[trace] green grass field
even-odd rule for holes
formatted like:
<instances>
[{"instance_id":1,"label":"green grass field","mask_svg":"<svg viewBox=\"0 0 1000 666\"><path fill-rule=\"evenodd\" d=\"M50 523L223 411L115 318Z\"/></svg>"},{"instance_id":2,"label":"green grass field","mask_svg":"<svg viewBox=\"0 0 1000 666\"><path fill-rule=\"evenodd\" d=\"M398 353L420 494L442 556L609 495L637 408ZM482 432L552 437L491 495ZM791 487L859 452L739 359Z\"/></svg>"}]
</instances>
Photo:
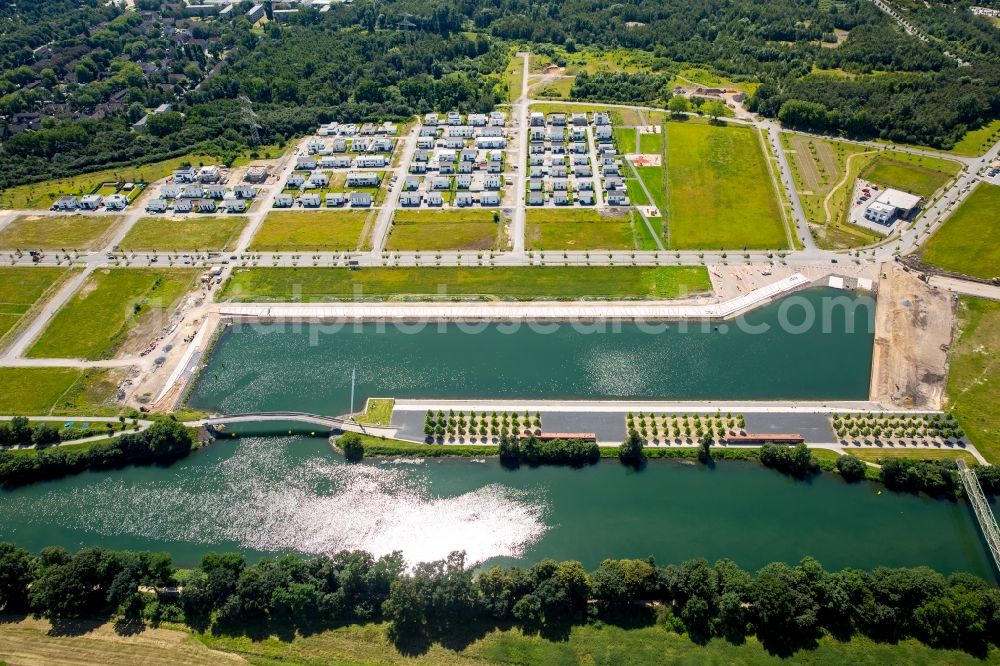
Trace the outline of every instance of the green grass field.
<instances>
[{"instance_id":1,"label":"green grass field","mask_svg":"<svg viewBox=\"0 0 1000 666\"><path fill-rule=\"evenodd\" d=\"M664 167L660 166L647 166L643 167L636 167L636 171L653 198L653 204L656 205L662 215L667 215L667 199L664 184Z\"/></svg>"},{"instance_id":2,"label":"green grass field","mask_svg":"<svg viewBox=\"0 0 1000 666\"><path fill-rule=\"evenodd\" d=\"M49 267L17 268L11 267L0 267L0 344L5 337L40 300L59 282L68 274L68 269Z\"/></svg>"},{"instance_id":3,"label":"green grass field","mask_svg":"<svg viewBox=\"0 0 1000 666\"><path fill-rule=\"evenodd\" d=\"M28 356L36 358L77 358L91 360L109 358L122 346L133 331L147 333L150 337L164 325L179 299L191 288L198 273L195 269L105 269L94 272L80 289L56 314L28 352Z\"/></svg>"},{"instance_id":4,"label":"green grass field","mask_svg":"<svg viewBox=\"0 0 1000 666\"><path fill-rule=\"evenodd\" d=\"M590 208L534 208L526 211L525 245L530 250L591 250L634 249L639 246L637 235L639 230L635 229L632 218L628 215L617 217L605 216Z\"/></svg>"},{"instance_id":5,"label":"green grass field","mask_svg":"<svg viewBox=\"0 0 1000 666\"><path fill-rule=\"evenodd\" d=\"M487 209L471 209L432 210L399 210L394 213L392 228L386 245L387 250L487 250L506 246L499 238L503 227L494 221L494 211Z\"/></svg>"},{"instance_id":6,"label":"green grass field","mask_svg":"<svg viewBox=\"0 0 1000 666\"><path fill-rule=\"evenodd\" d=\"M124 374L124 369L96 369L82 370L78 368L28 368L0 367L0 413L8 415L114 415L121 411L114 401L115 391Z\"/></svg>"},{"instance_id":7,"label":"green grass field","mask_svg":"<svg viewBox=\"0 0 1000 666\"><path fill-rule=\"evenodd\" d=\"M185 163L198 164L215 164L219 161L210 156L202 154L192 154L159 162L138 166L123 166L80 175L13 187L0 193L0 208L11 209L48 209L59 196L88 194L105 182L143 182L150 183L170 175L172 171Z\"/></svg>"},{"instance_id":8,"label":"green grass field","mask_svg":"<svg viewBox=\"0 0 1000 666\"><path fill-rule=\"evenodd\" d=\"M680 249L704 249L737 248L776 249L787 247L787 239L775 191L755 129L743 127L672 122L667 124L667 146L668 206L666 215L669 227L670 247Z\"/></svg>"},{"instance_id":9,"label":"green grass field","mask_svg":"<svg viewBox=\"0 0 1000 666\"><path fill-rule=\"evenodd\" d=\"M554 640L538 635L527 635L518 630L479 629L474 625L465 626L463 634L454 641L456 649L435 643L424 653L412 656L399 654L387 638L387 627L383 625L349 626L283 641L273 636L258 642L245 637L198 636L211 649L236 653L257 664L295 663L300 664L330 663L331 656L336 655L336 664L432 664L440 666L458 666L490 664L547 665L642 666L656 664L737 664L745 666L791 664L804 664L840 666L844 664L970 664L996 663L1000 657L994 649L984 661L959 651L933 650L914 640L902 641L896 644L879 643L857 636L849 642L840 642L828 637L821 638L814 650L800 651L787 659L772 656L752 636L739 646L717 638L702 646L659 625L625 629L610 625L573 626L564 636Z\"/></svg>"},{"instance_id":10,"label":"green grass field","mask_svg":"<svg viewBox=\"0 0 1000 666\"><path fill-rule=\"evenodd\" d=\"M963 652L931 649L912 639L893 644L875 642L859 636L846 643L827 637L820 638L815 649L798 652L785 660L768 654L754 637L738 645L717 638L702 646L660 625L626 629L612 625L575 626L558 638L551 639L514 630L492 630L467 624L448 647L435 643L419 654L401 654L388 639L387 625L352 625L308 634L254 639L244 636L193 634L168 624L157 628L147 627L135 634L120 635L110 623L104 625L80 624L86 629L55 632L45 620L29 618L5 622L0 627L0 659L25 654L39 657L34 663L56 663L77 666L99 663L117 666L132 664L182 664L186 666L206 666L229 662L219 652L233 653L234 663L319 665L324 664L360 664L433 666L545 665L644 666L648 664L730 664L744 666L799 664L841 666L845 664L946 664L957 666L1000 663L1000 654L994 649L982 661Z\"/></svg>"},{"instance_id":11,"label":"green grass field","mask_svg":"<svg viewBox=\"0 0 1000 666\"><path fill-rule=\"evenodd\" d=\"M374 219L375 211L368 210L362 211L278 211L270 212L252 240L249 249L255 251L345 251L357 249L369 218Z\"/></svg>"},{"instance_id":12,"label":"green grass field","mask_svg":"<svg viewBox=\"0 0 1000 666\"><path fill-rule=\"evenodd\" d=\"M505 267L499 268L402 267L398 268L366 268L354 271L336 268L265 268L237 269L223 287L218 300L250 302L257 301L289 301L295 295L306 302L355 300L355 286L361 288L361 298L374 301L393 299L400 296L440 299L439 287L443 286L450 297L516 300L567 300L587 297L613 299L668 299L712 290L705 267Z\"/></svg>"},{"instance_id":13,"label":"green grass field","mask_svg":"<svg viewBox=\"0 0 1000 666\"><path fill-rule=\"evenodd\" d=\"M613 127L613 135L615 144L619 152L625 154L631 154L636 153L636 129L625 127Z\"/></svg>"},{"instance_id":14,"label":"green grass field","mask_svg":"<svg viewBox=\"0 0 1000 666\"><path fill-rule=\"evenodd\" d=\"M245 216L190 216L178 218L156 217L148 217L138 220L119 245L124 250L230 250L234 248L241 232L248 220Z\"/></svg>"},{"instance_id":15,"label":"green grass field","mask_svg":"<svg viewBox=\"0 0 1000 666\"><path fill-rule=\"evenodd\" d=\"M986 152L1000 136L1000 120L995 120L978 129L967 132L948 152L958 155L967 156L977 156Z\"/></svg>"},{"instance_id":16,"label":"green grass field","mask_svg":"<svg viewBox=\"0 0 1000 666\"><path fill-rule=\"evenodd\" d=\"M18 217L0 231L0 248L11 249L74 250L99 249L106 245L112 234L112 230L122 221L123 217L116 215L69 215L47 216L26 215Z\"/></svg>"},{"instance_id":17,"label":"green grass field","mask_svg":"<svg viewBox=\"0 0 1000 666\"><path fill-rule=\"evenodd\" d=\"M1000 186L983 183L978 186L928 241L924 247L921 257L924 262L951 271L985 279L1000 276Z\"/></svg>"},{"instance_id":18,"label":"green grass field","mask_svg":"<svg viewBox=\"0 0 1000 666\"><path fill-rule=\"evenodd\" d=\"M643 189L640 185L639 179L632 177L627 177L625 180L626 190L632 204L636 206L644 206L650 203Z\"/></svg>"},{"instance_id":19,"label":"green grass field","mask_svg":"<svg viewBox=\"0 0 1000 666\"><path fill-rule=\"evenodd\" d=\"M639 139L639 152L643 154L661 154L663 147L663 134L640 134Z\"/></svg>"},{"instance_id":20,"label":"green grass field","mask_svg":"<svg viewBox=\"0 0 1000 666\"><path fill-rule=\"evenodd\" d=\"M391 418L394 407L394 399L388 398L370 398L366 403L366 411L359 415L356 420L360 423L371 425L387 425L391 422Z\"/></svg>"},{"instance_id":21,"label":"green grass field","mask_svg":"<svg viewBox=\"0 0 1000 666\"><path fill-rule=\"evenodd\" d=\"M950 161L940 160L933 161L947 165L954 165L954 173L943 172L937 169L897 160L889 156L878 156L861 172L861 177L879 184L894 188L927 198L932 196L960 168L958 164Z\"/></svg>"},{"instance_id":22,"label":"green grass field","mask_svg":"<svg viewBox=\"0 0 1000 666\"><path fill-rule=\"evenodd\" d=\"M1000 464L1000 302L964 297L959 302L956 340L952 347L946 391L948 408L955 414L970 440L991 464Z\"/></svg>"}]
</instances>

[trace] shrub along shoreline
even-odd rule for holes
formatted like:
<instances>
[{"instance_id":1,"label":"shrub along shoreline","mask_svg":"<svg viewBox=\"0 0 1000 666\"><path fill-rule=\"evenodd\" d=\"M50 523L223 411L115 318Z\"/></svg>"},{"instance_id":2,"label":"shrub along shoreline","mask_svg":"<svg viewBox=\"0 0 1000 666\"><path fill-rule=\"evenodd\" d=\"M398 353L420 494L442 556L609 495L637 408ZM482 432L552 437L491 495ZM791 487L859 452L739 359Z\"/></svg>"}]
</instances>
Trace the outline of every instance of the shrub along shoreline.
<instances>
[{"instance_id":1,"label":"shrub along shoreline","mask_svg":"<svg viewBox=\"0 0 1000 666\"><path fill-rule=\"evenodd\" d=\"M618 448L573 440L541 441L532 436L522 441L502 436L498 445L456 445L420 444L356 434L360 450L355 453L354 461L367 457L498 457L507 466L554 464L582 466L596 463L600 459L618 458L624 464L640 467L652 459L698 460L703 463L719 461L753 461L796 478L806 479L822 472L837 474L849 483L865 479L882 483L890 490L957 499L964 495L955 462L950 460L924 460L888 456L878 459L879 467L873 467L851 454L840 455L836 460L817 459L805 444L794 446L766 444L758 448L743 447L723 448L703 442L699 447L646 447L637 433L631 436ZM974 469L985 492L1000 493L1000 466L977 465ZM348 434L334 440L334 447L343 453L340 443Z\"/></svg>"},{"instance_id":2,"label":"shrub along shoreline","mask_svg":"<svg viewBox=\"0 0 1000 666\"><path fill-rule=\"evenodd\" d=\"M456 637L473 640L495 629L514 626L549 639L565 637L573 626L608 622L623 627L660 626L702 645L717 637L738 645L754 635L771 655L786 656L815 648L825 635L844 641L859 634L887 644L913 637L932 647L960 649L982 658L1000 643L1000 588L965 572L945 576L926 567L828 571L808 556L795 566L776 561L751 574L731 560L689 560L680 564L658 565L653 559L607 560L590 573L579 562L543 560L528 568L496 566L480 571L466 564L464 552L408 568L399 551L377 558L361 550L309 557L289 555L248 564L239 553L207 553L195 569L177 569L168 554L87 548L72 555L62 547L48 547L35 556L12 544L0 542L0 610L7 614L34 613L58 624L87 618L114 619L122 626L136 631L146 624L181 623L195 631L260 640L274 635L279 641L351 624L388 623L388 636L402 654L424 654L433 643L451 644Z\"/></svg>"},{"instance_id":3,"label":"shrub along shoreline","mask_svg":"<svg viewBox=\"0 0 1000 666\"><path fill-rule=\"evenodd\" d=\"M195 438L191 430L173 419L161 419L144 431L124 434L112 439L96 443L83 449L76 447L53 447L30 450L0 451L0 484L8 486L24 485L39 481L55 479L89 470L117 469L130 465L168 464L187 456L195 446Z\"/></svg>"}]
</instances>

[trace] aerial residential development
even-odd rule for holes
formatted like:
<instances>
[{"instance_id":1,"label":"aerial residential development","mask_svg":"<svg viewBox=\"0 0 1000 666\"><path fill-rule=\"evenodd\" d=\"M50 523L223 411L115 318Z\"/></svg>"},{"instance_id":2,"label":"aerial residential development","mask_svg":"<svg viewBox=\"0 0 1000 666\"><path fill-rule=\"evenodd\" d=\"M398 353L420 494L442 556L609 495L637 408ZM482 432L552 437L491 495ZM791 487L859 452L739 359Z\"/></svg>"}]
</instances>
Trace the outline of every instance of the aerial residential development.
<instances>
[{"instance_id":1,"label":"aerial residential development","mask_svg":"<svg viewBox=\"0 0 1000 666\"><path fill-rule=\"evenodd\" d=\"M41 0L0 9L0 568L0 661L7 663L517 663L995 663L1000 655L1000 156L1000 30L990 7L875 0L828 4L725 0L706 15L702 3L415 5L387 2L209 2Z\"/></svg>"}]
</instances>

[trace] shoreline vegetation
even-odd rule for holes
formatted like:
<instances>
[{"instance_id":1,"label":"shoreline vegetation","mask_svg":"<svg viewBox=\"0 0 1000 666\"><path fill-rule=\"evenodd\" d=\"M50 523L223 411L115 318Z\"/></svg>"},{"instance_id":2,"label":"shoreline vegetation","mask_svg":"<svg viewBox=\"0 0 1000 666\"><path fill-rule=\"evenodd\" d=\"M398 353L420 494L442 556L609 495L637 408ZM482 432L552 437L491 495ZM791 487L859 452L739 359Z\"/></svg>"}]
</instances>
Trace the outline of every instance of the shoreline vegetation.
<instances>
[{"instance_id":1,"label":"shoreline vegetation","mask_svg":"<svg viewBox=\"0 0 1000 666\"><path fill-rule=\"evenodd\" d=\"M502 436L497 444L459 445L447 444L421 444L368 435L349 433L330 440L334 450L346 455L341 443L345 437L356 444L352 461L368 458L420 457L425 458L454 457L496 457L506 466L560 464L582 467L604 459L618 459L624 464L640 468L650 460L687 460L710 464L722 461L753 461L803 481L822 472L837 474L848 483L864 479L881 483L890 490L956 500L964 496L955 460L935 458L925 459L887 455L875 459L878 468L849 453L837 455L825 449L810 449L804 444L792 446L769 443L759 447L720 447L707 442L685 447L646 447L636 432L619 447L599 446L595 443L572 440L539 441L533 436L520 441ZM1000 493L1000 468L995 466L971 465L985 493Z\"/></svg>"},{"instance_id":2,"label":"shoreline vegetation","mask_svg":"<svg viewBox=\"0 0 1000 666\"><path fill-rule=\"evenodd\" d=\"M720 640L734 647L755 639L769 656L806 658L826 640L848 641L855 637L890 645L913 638L932 648L958 650L981 659L995 658L1000 636L1000 589L979 577L960 572L946 576L927 567L827 570L809 556L794 565L775 561L752 573L726 558L712 564L701 558L662 566L652 559L607 559L591 572L576 561L542 560L528 568L495 566L477 570L460 551L434 562L407 563L398 551L377 558L361 550L306 557L286 555L249 564L240 553L207 553L194 569L178 569L166 553L116 551L93 546L71 555L64 547L47 547L36 556L11 543L0 543L0 608L10 619L34 615L49 620L61 636L85 621L114 621L118 634L135 635L150 627L183 626L205 643L240 653L240 647L269 646L278 656L293 656L295 642L353 626L383 628L396 657L418 657L440 649L457 653L495 632L514 628L549 645L565 642L576 628L614 626L627 632L654 628L684 638L689 650Z\"/></svg>"}]
</instances>

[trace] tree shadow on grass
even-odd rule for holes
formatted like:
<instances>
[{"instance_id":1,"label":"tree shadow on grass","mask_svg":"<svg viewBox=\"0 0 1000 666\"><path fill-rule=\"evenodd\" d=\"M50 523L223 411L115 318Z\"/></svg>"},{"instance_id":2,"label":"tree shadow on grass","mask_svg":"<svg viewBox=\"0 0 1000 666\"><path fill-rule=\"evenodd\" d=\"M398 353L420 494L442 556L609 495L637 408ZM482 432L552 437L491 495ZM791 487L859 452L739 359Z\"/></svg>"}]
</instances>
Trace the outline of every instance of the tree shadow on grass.
<instances>
[{"instance_id":1,"label":"tree shadow on grass","mask_svg":"<svg viewBox=\"0 0 1000 666\"><path fill-rule=\"evenodd\" d=\"M107 619L54 619L50 618L51 628L47 634L56 637L66 637L81 636L91 632L106 623Z\"/></svg>"},{"instance_id":2,"label":"tree shadow on grass","mask_svg":"<svg viewBox=\"0 0 1000 666\"><path fill-rule=\"evenodd\" d=\"M135 636L145 631L146 627L145 623L141 619L133 618L119 618L114 624L114 630L117 635L122 636Z\"/></svg>"}]
</instances>

